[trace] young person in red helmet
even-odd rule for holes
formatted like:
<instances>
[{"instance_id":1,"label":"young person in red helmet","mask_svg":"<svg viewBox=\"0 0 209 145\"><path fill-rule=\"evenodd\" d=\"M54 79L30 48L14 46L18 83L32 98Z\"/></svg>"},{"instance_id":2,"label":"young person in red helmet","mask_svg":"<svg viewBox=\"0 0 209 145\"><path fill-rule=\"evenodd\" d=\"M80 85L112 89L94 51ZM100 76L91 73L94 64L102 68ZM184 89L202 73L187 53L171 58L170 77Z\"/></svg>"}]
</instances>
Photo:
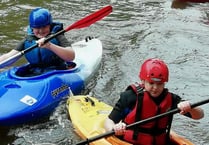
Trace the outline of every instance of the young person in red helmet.
<instances>
[{"instance_id":1,"label":"young person in red helmet","mask_svg":"<svg viewBox=\"0 0 209 145\"><path fill-rule=\"evenodd\" d=\"M125 91L121 93L120 98L116 104L106 120L104 125L106 130L109 131L114 130L115 134L124 140L135 145L165 145L169 144L169 133L171 126L172 119L173 115L168 116L143 124L126 129L126 125L155 116L168 111L174 109L178 107L181 111L179 113L194 119L200 119L205 115L202 109L197 107L192 109L189 101L182 101L180 97L173 93L169 92L167 88L165 88L165 83L168 82L169 75L169 71L167 66L162 60L153 58L155 59L147 59L142 65L140 70L139 77L141 80L141 84L135 85L130 85Z\"/></svg>"},{"instance_id":2,"label":"young person in red helmet","mask_svg":"<svg viewBox=\"0 0 209 145\"><path fill-rule=\"evenodd\" d=\"M53 22L51 14L48 9L47 9L39 7L31 11L29 17L29 25L27 31L27 36L18 44L16 48L5 54L1 56L0 57L0 62L8 58L13 56L19 52L28 48L38 43L39 47L33 49L25 54L26 59L27 59L30 64L29 69L28 67L28 72L35 74L33 75L38 75L43 73L52 69L65 69L67 68L66 61L71 61L74 59L75 55L74 50L69 46L71 45L64 35L64 34L60 35L55 38L44 44L44 39L51 34L55 33L63 29L63 24L58 22ZM24 72L18 72L21 74Z\"/></svg>"}]
</instances>

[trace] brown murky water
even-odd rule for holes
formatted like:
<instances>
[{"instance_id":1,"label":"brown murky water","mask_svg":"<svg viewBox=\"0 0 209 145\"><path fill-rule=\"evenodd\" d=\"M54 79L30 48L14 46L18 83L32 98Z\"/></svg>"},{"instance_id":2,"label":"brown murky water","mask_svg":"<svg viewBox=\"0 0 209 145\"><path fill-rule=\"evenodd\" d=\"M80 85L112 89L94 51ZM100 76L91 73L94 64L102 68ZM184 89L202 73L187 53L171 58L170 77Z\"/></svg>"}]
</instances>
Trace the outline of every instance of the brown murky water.
<instances>
[{"instance_id":1,"label":"brown murky water","mask_svg":"<svg viewBox=\"0 0 209 145\"><path fill-rule=\"evenodd\" d=\"M192 4L184 9L175 9L171 8L172 0L147 0L141 1L137 0L115 1L101 1L93 0L83 1L77 0L63 1L45 0L47 1L33 0L27 2L21 1L5 0L1 0L0 7L0 44L1 48L0 53L4 53L15 47L18 42L24 37L27 24L27 18L30 10L37 6L41 6L50 9L55 20L62 22L67 26L72 23L90 13L107 5L111 4L114 8L113 13L101 21L87 28L71 31L65 34L73 42L83 39L86 36L93 36L97 37L103 42L104 52L102 64L96 76L88 85L84 93L88 93L93 95L111 105L117 100L119 92L125 89L128 84L138 81L138 69L143 60L152 57L158 57L163 59L168 63L170 70L170 79L167 87L184 98L196 102L203 100L208 98L209 80L208 73L209 75L209 26L208 24L209 4ZM23 145L50 144L63 145L74 144L80 140L80 139L74 132L65 107L65 102L63 102L50 117L50 118L36 124L24 125L8 129L1 129L0 133L0 145ZM178 115L174 115L173 130L189 139L197 145L205 145L209 144L209 136L208 132L209 128L209 112L208 105L201 106L205 111L205 118L201 120L195 121ZM23 63L24 59L17 62L15 65L19 65Z\"/></svg>"}]
</instances>

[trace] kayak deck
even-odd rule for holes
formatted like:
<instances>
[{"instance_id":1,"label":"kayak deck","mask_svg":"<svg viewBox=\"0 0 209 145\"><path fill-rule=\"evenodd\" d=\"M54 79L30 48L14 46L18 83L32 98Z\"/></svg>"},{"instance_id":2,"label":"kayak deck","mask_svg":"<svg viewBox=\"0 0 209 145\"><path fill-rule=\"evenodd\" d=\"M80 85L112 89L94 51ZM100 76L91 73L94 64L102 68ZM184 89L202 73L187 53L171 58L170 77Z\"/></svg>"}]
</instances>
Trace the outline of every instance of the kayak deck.
<instances>
[{"instance_id":1,"label":"kayak deck","mask_svg":"<svg viewBox=\"0 0 209 145\"><path fill-rule=\"evenodd\" d=\"M105 118L106 118L112 109L112 107L103 102L100 101L93 97L80 95L78 96L72 96L68 99L67 104L69 114L76 133L83 139L90 139L97 136L104 134L105 132L104 126L103 126ZM118 138L114 136L110 136L108 137L96 140L95 141L90 143L92 145L122 145L120 144L127 145L131 145L131 144L121 140ZM193 143L172 131L171 130L170 137L173 145L194 145Z\"/></svg>"},{"instance_id":2,"label":"kayak deck","mask_svg":"<svg viewBox=\"0 0 209 145\"><path fill-rule=\"evenodd\" d=\"M95 74L100 66L102 58L103 51L102 42L98 39L94 38L87 41L83 40L73 43L72 47L75 51L76 56L73 62L68 62L70 69L64 70L53 69L44 73L40 75L30 76L18 76L16 72L27 72L28 68L28 64L24 64L20 66L13 67L0 73L0 126L11 126L26 123L32 122L38 120L43 117L48 117L52 113L62 100L66 100L70 93L79 94L86 86Z\"/></svg>"}]
</instances>

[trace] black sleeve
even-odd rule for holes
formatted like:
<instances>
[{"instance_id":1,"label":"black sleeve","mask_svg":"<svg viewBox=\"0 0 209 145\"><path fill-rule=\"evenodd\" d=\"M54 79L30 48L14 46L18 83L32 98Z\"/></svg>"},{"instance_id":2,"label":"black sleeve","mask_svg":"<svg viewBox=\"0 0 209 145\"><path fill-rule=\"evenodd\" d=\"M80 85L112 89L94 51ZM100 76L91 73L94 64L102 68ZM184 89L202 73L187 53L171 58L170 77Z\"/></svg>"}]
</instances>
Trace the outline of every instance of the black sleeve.
<instances>
[{"instance_id":1,"label":"black sleeve","mask_svg":"<svg viewBox=\"0 0 209 145\"><path fill-rule=\"evenodd\" d=\"M68 40L65 36L66 35L59 35L56 37L60 44L60 46L64 47L68 47L71 46L70 42Z\"/></svg>"},{"instance_id":2,"label":"black sleeve","mask_svg":"<svg viewBox=\"0 0 209 145\"><path fill-rule=\"evenodd\" d=\"M15 48L15 50L20 51L22 51L24 48L24 43L25 39L24 39L19 43L18 44Z\"/></svg>"},{"instance_id":3,"label":"black sleeve","mask_svg":"<svg viewBox=\"0 0 209 145\"><path fill-rule=\"evenodd\" d=\"M116 104L115 105L112 111L109 115L109 118L115 122L113 123L117 123L124 119L129 112L133 107L134 106L135 106L136 101L136 97L135 93L131 90L126 90L128 91L123 92L120 94L120 98Z\"/></svg>"},{"instance_id":4,"label":"black sleeve","mask_svg":"<svg viewBox=\"0 0 209 145\"><path fill-rule=\"evenodd\" d=\"M175 94L171 94L174 96L175 100L174 108L173 109L177 108L178 103L180 103L182 101L186 101L184 100L179 96ZM183 115L190 118L192 118L191 114L190 113L186 113L186 114Z\"/></svg>"},{"instance_id":5,"label":"black sleeve","mask_svg":"<svg viewBox=\"0 0 209 145\"><path fill-rule=\"evenodd\" d=\"M181 100L181 97L175 94L171 93L173 98L174 98L174 103L173 101L172 109L176 109L177 108L177 104L181 102L182 98Z\"/></svg>"}]
</instances>

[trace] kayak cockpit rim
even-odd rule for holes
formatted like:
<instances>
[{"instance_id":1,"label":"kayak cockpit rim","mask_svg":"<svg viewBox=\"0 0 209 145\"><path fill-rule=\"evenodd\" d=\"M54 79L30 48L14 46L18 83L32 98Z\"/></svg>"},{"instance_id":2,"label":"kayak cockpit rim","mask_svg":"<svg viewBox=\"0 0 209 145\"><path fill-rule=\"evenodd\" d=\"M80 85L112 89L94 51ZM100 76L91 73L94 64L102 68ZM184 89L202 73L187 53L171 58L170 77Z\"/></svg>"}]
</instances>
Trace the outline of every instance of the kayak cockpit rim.
<instances>
[{"instance_id":1,"label":"kayak cockpit rim","mask_svg":"<svg viewBox=\"0 0 209 145\"><path fill-rule=\"evenodd\" d=\"M12 78L14 78L20 80L26 80L31 79L29 80L37 79L41 79L46 78L50 76L55 74L70 73L74 73L80 69L78 68L82 65L79 63L71 62L67 62L71 64L70 65L74 66L69 68L70 69L62 70L54 70L44 73L40 75L32 76L26 77L28 76L20 76L16 75L16 72L23 67L25 67L30 64L26 64L26 65L19 67L14 67L8 71L8 75Z\"/></svg>"}]
</instances>

